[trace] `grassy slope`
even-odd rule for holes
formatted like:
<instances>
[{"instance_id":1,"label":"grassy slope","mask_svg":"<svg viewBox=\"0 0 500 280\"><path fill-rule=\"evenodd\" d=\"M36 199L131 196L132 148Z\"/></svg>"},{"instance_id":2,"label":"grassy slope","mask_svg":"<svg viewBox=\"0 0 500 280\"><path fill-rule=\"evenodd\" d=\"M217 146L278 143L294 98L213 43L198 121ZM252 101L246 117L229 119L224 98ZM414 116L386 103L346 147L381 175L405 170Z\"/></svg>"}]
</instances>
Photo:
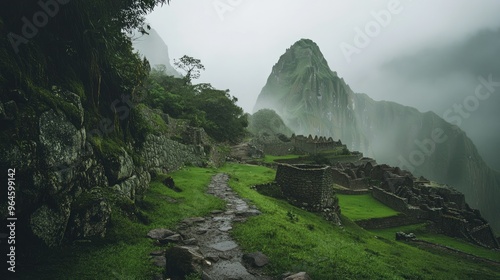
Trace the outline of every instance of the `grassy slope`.
<instances>
[{"instance_id":1,"label":"grassy slope","mask_svg":"<svg viewBox=\"0 0 500 280\"><path fill-rule=\"evenodd\" d=\"M394 237L396 232L401 231L408 233L412 232L416 234L417 238L431 242L436 243L460 250L464 252L476 255L481 257L486 258L500 262L500 252L496 251L489 250L472 244L459 239L454 238L446 236L441 234L437 234L429 233L426 229L426 224L418 224L387 229L375 230L370 231L380 236L388 239Z\"/></svg>"},{"instance_id":2,"label":"grassy slope","mask_svg":"<svg viewBox=\"0 0 500 280\"><path fill-rule=\"evenodd\" d=\"M224 209L224 202L212 196L204 194L211 177L216 172L210 169L190 168L169 174L174 178L176 185L184 191L178 194L157 182L152 182L150 190L146 193L144 201L141 205L141 213L152 222L148 225L133 221L115 211L113 212L111 229L103 244L87 244L77 245L50 252L45 252L41 255L37 265L26 275L26 279L150 279L154 273L161 271L152 266L148 257L150 252L158 249L151 240L145 237L150 229L162 227L167 228L172 228L182 219L193 216L203 216L215 209ZM167 197L176 199L177 203L168 202Z\"/></svg>"},{"instance_id":3,"label":"grassy slope","mask_svg":"<svg viewBox=\"0 0 500 280\"><path fill-rule=\"evenodd\" d=\"M267 163L272 163L276 160L287 159L295 159L301 157L301 155L291 155L279 156L265 155L263 161Z\"/></svg>"},{"instance_id":4,"label":"grassy slope","mask_svg":"<svg viewBox=\"0 0 500 280\"><path fill-rule=\"evenodd\" d=\"M395 216L399 214L399 213L391 208L386 206L375 199L370 194L356 195L347 195L337 194L342 214L354 221L375 218L381 218Z\"/></svg>"},{"instance_id":5,"label":"grassy slope","mask_svg":"<svg viewBox=\"0 0 500 280\"><path fill-rule=\"evenodd\" d=\"M248 251L260 250L270 257L269 271L275 275L285 271L307 271L315 279L460 279L499 279L500 268L482 266L453 256L433 254L403 243L393 241L393 236L389 239L376 238L374 234L361 229L347 218L344 219L344 227L340 228L325 222L322 218L289 205L285 202L261 195L248 187L255 184L272 181L274 177L274 171L264 167L228 164L221 170L231 175L230 185L241 195L251 200L262 210L263 214L235 227L233 234L240 244ZM298 222L292 222L287 215L290 210L298 217Z\"/></svg>"},{"instance_id":6,"label":"grassy slope","mask_svg":"<svg viewBox=\"0 0 500 280\"><path fill-rule=\"evenodd\" d=\"M262 210L263 214L235 227L233 234L247 251L261 250L270 257L269 273L277 275L285 271L307 271L315 279L448 279L456 278L495 279L500 273L498 268L481 266L456 257L433 254L393 240L392 234L385 239L382 234L377 233L380 238L375 238L375 234L361 229L348 219L344 217L344 228L331 225L315 215L296 208L283 201L264 196L249 188L252 185L272 181L276 171L264 167L233 164L228 164L220 170L193 168L186 169L171 174L178 186L183 189L183 193L176 193L157 182L152 183L139 211L152 222L148 226L129 219L115 212L113 216L113 225L106 240L100 244L82 244L51 252L44 252L35 269L22 268L26 271L31 270L25 279L151 279L151 275L160 271L151 265L148 256L149 252L158 249L144 236L150 229L160 227L172 228L185 217L206 215L210 210L224 208L224 202L204 193L212 175L222 171L231 175L230 185L242 196L250 199ZM293 212L298 221L293 223L288 216L288 212ZM178 203L171 203L172 197Z\"/></svg>"}]
</instances>

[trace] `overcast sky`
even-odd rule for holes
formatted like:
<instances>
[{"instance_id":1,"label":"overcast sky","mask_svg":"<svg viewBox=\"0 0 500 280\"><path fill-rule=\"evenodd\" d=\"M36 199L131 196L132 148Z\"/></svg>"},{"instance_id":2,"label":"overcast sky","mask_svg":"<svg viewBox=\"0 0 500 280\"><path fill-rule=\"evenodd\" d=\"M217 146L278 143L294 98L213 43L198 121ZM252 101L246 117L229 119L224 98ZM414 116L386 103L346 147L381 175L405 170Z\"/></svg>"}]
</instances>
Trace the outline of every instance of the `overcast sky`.
<instances>
[{"instance_id":1,"label":"overcast sky","mask_svg":"<svg viewBox=\"0 0 500 280\"><path fill-rule=\"evenodd\" d=\"M500 79L500 70L490 65L500 65L500 44L492 46L489 37L496 36L496 42L500 42L500 1L494 0L471 1L467 0L388 0L356 1L320 0L172 0L171 4L156 9L147 19L169 46L170 58L178 58L186 54L200 59L207 69L197 82L207 82L220 89L230 89L245 111L251 113L258 95L265 84L273 66L288 47L301 38L310 38L318 44L331 68L344 78L355 92L362 92L377 100L388 100L415 107L421 111L433 110L440 116L455 103L459 103L472 92L477 84L477 75L498 74ZM495 136L483 138L486 132L477 130L477 126L488 114L477 113L462 126L475 142L492 142L500 139L500 125L492 127L498 118L490 119L489 130L495 129ZM356 40L358 29L365 33L370 32L368 41ZM452 62L463 58L467 56L467 63L457 64ZM479 34L483 34L485 44L477 44ZM377 15L381 18L382 24L375 24ZM490 68L493 72L481 71ZM492 33L484 35L485 30Z\"/></svg>"}]
</instances>

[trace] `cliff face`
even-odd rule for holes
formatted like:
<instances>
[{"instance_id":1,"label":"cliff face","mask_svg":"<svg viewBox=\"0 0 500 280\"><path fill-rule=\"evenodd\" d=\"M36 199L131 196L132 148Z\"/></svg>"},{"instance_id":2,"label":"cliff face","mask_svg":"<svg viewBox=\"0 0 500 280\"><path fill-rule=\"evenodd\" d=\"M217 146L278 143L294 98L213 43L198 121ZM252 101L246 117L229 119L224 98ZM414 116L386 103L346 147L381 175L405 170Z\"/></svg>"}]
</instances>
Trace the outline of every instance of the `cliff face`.
<instances>
[{"instance_id":1,"label":"cliff face","mask_svg":"<svg viewBox=\"0 0 500 280\"><path fill-rule=\"evenodd\" d=\"M264 108L274 109L283 119L287 125L294 130L297 134L333 136L339 138L351 148L360 149L367 144L358 124L354 113L353 93L349 87L336 73L331 71L318 46L312 40L302 39L289 48L274 66L266 84L261 93L254 108L254 112Z\"/></svg>"},{"instance_id":2,"label":"cliff face","mask_svg":"<svg viewBox=\"0 0 500 280\"><path fill-rule=\"evenodd\" d=\"M316 44L312 41L303 39L297 42L280 57L260 95L255 106L255 110L263 108L274 109L283 119L287 125L299 134L324 135L339 139L351 149L358 150L382 163L400 167L433 180L451 185L465 194L468 203L474 208L478 208L496 230L500 230L500 222L496 216L500 211L500 185L497 174L485 164L471 140L459 128L448 123L432 112L422 113L415 109L391 102L377 102L363 94L354 94L347 84L331 70Z\"/></svg>"},{"instance_id":3,"label":"cliff face","mask_svg":"<svg viewBox=\"0 0 500 280\"><path fill-rule=\"evenodd\" d=\"M166 74L171 75L177 77L182 77L174 68L170 63L169 51L168 47L164 41L156 31L154 28L148 31L149 34L142 35L136 35L139 37L133 41L133 45L134 49L138 50L141 55L147 58L153 68L154 67L160 65L165 65Z\"/></svg>"}]
</instances>

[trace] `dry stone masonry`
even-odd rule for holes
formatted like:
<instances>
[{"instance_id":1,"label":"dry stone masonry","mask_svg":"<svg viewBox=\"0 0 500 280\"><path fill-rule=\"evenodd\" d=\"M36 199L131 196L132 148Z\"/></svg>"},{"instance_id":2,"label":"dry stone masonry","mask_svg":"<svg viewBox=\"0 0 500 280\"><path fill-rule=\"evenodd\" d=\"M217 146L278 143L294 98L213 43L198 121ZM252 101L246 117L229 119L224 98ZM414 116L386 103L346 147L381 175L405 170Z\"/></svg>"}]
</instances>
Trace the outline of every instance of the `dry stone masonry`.
<instances>
[{"instance_id":1,"label":"dry stone masonry","mask_svg":"<svg viewBox=\"0 0 500 280\"><path fill-rule=\"evenodd\" d=\"M370 189L373 197L388 206L407 215L411 220L431 221L436 230L449 236L462 238L478 245L489 248L499 248L499 245L487 221L483 218L478 210L470 208L466 202L463 194L448 186L436 184L422 177L417 179L409 172L383 164L379 165L372 159L365 158L357 163L340 163L331 169L334 174L333 179L335 183L352 190L358 190L363 188Z\"/></svg>"},{"instance_id":2,"label":"dry stone masonry","mask_svg":"<svg viewBox=\"0 0 500 280\"><path fill-rule=\"evenodd\" d=\"M340 209L338 205L338 200L332 187L333 183L333 177L329 166L321 165L296 165L280 164L278 167L275 180L278 186L281 188L282 192L291 204L313 212L319 212L328 220L340 223L339 214L340 216Z\"/></svg>"},{"instance_id":3,"label":"dry stone masonry","mask_svg":"<svg viewBox=\"0 0 500 280\"><path fill-rule=\"evenodd\" d=\"M131 114L131 122L136 118L141 118L150 126L156 127L159 123L166 127L166 131L155 130L143 135L145 141L140 145L117 145L98 125L89 128L84 126L84 111L79 95L55 87L50 94L51 101L59 108L41 105L37 110L26 109L30 99L19 92L15 94L20 96L12 100L2 100L0 107L0 120L8 124L0 130L1 135L11 133L13 141L5 141L0 144L0 166L18 169L18 179L16 183L19 189L16 208L23 232L29 235L23 240L37 240L51 247L59 246L65 238L69 240L99 238L104 236L111 217L111 205L115 198L133 201L146 190L151 180L151 174L175 170L187 164L199 166L211 165L216 166L225 160L225 155L218 150L202 129L189 127L185 121L173 119L152 110L134 110ZM10 127L15 121L24 124L14 128Z\"/></svg>"},{"instance_id":4,"label":"dry stone masonry","mask_svg":"<svg viewBox=\"0 0 500 280\"><path fill-rule=\"evenodd\" d=\"M478 210L470 208L465 199L464 195L451 187L434 183L422 177L417 178L409 172L383 164L378 164L375 160L361 156L360 159L347 162L338 162L332 166L324 165L284 164L278 164L275 182L280 188L284 197L293 205L315 212L325 213L328 219L338 221L340 210L333 189L334 185L341 191L348 193L371 193L374 198L403 214L384 222L390 223L406 224L418 221L430 221L434 230L453 237L457 237L487 248L500 248L498 241L495 237L489 223L483 218ZM292 147L303 152L312 154L344 147L340 141L336 142L330 138L297 136L293 135L290 141ZM378 228L374 221L365 223L373 228Z\"/></svg>"},{"instance_id":5,"label":"dry stone masonry","mask_svg":"<svg viewBox=\"0 0 500 280\"><path fill-rule=\"evenodd\" d=\"M310 136L298 135L293 134L290 138L282 137L284 136L278 137L274 135L265 136L261 136L256 140L254 140L252 144L265 153L265 154L279 156L292 153L305 154L316 154L322 152L346 147L340 140L334 141L331 137L327 138L322 136L321 137L309 135Z\"/></svg>"}]
</instances>

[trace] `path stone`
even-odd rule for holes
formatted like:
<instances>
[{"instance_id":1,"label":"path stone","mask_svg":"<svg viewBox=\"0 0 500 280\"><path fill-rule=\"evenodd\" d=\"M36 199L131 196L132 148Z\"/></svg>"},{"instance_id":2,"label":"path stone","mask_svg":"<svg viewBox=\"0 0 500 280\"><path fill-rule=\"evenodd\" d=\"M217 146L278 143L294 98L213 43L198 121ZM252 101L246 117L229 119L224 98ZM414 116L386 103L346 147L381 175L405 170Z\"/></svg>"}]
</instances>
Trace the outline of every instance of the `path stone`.
<instances>
[{"instance_id":1,"label":"path stone","mask_svg":"<svg viewBox=\"0 0 500 280\"><path fill-rule=\"evenodd\" d=\"M267 256L260 252L254 252L256 253L252 253L243 255L243 260L249 264L254 267L262 267L268 264L269 262L269 260Z\"/></svg>"},{"instance_id":2,"label":"path stone","mask_svg":"<svg viewBox=\"0 0 500 280\"><path fill-rule=\"evenodd\" d=\"M225 211L216 210L211 212L209 217L203 218L192 218L184 220L179 229L179 233L186 239L196 238L201 253L212 265L202 267L204 279L216 279L269 280L273 278L264 275L258 266L250 266L247 268L242 264L243 260L243 253L237 244L230 235L234 221L243 222L249 217L261 214L254 206L250 207L247 202L239 197L227 184L229 177L225 174L216 174L213 178L208 188L207 192L226 201L226 207Z\"/></svg>"},{"instance_id":3,"label":"path stone","mask_svg":"<svg viewBox=\"0 0 500 280\"><path fill-rule=\"evenodd\" d=\"M161 228L159 229L154 229L148 232L147 236L152 239L159 240L161 240L173 235L176 233L168 229Z\"/></svg>"},{"instance_id":4,"label":"path stone","mask_svg":"<svg viewBox=\"0 0 500 280\"><path fill-rule=\"evenodd\" d=\"M226 251L231 250L239 246L233 241L224 241L219 243L211 245L210 247L219 251L225 252Z\"/></svg>"}]
</instances>

